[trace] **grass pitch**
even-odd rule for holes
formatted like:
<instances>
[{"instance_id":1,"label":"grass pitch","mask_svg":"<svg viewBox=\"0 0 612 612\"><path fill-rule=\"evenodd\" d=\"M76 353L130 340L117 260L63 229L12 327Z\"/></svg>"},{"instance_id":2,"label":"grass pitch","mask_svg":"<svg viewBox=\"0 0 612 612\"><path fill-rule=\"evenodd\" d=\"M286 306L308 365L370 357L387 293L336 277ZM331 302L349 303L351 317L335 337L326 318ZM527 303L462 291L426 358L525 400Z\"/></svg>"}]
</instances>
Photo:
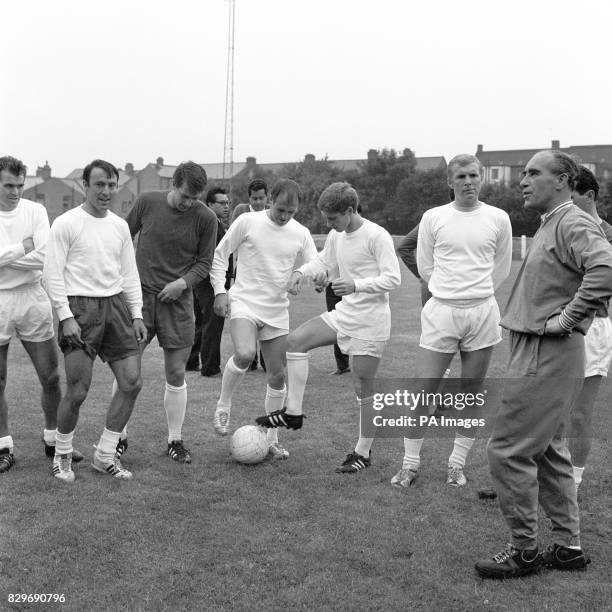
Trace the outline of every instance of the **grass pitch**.
<instances>
[{"instance_id":1,"label":"grass pitch","mask_svg":"<svg viewBox=\"0 0 612 612\"><path fill-rule=\"evenodd\" d=\"M512 581L484 581L475 576L473 562L500 550L509 537L496 502L477 500L476 490L489 482L483 439L477 441L466 464L467 486L457 490L443 484L452 439L426 439L419 478L409 492L394 490L388 483L402 461L402 439L376 440L371 468L355 475L337 475L333 471L356 442L358 419L350 377L328 375L335 367L331 347L314 350L305 401L308 418L301 432L280 432L281 440L293 454L288 461L244 467L231 461L227 440L215 436L211 420L221 381L188 373L189 404L183 437L194 458L190 466L180 466L165 456L167 429L162 405L163 381L162 352L156 345L148 348L143 361L144 386L130 424L129 449L123 463L135 473L133 482L117 482L92 470L87 461L102 428L112 380L108 367L97 361L91 392L82 409L74 444L88 456L76 469L77 481L69 486L52 479L41 441L42 421L35 373L18 341L11 343L7 392L17 465L0 479L0 609L34 609L42 604L9 604L9 594L57 593L66 596L64 604L46 604L47 608L73 610L600 610L612 608L611 570L612 507L609 439L597 435L581 489L583 544L593 561L586 573L551 572ZM402 288L392 294L393 334L380 368L380 376L395 378L412 376L419 331L420 294L417 283L404 268ZM247 375L234 400L232 427L248 423L263 410L265 379L261 370ZM323 297L308 288L291 303L293 327L324 310ZM507 339L495 349L489 376L503 376L508 353ZM612 394L609 383L604 383L596 409L599 415L609 414ZM540 521L542 545L548 545L549 526L543 516ZM497 298L503 306L518 265ZM223 336L223 359L231 353L228 331Z\"/></svg>"}]
</instances>

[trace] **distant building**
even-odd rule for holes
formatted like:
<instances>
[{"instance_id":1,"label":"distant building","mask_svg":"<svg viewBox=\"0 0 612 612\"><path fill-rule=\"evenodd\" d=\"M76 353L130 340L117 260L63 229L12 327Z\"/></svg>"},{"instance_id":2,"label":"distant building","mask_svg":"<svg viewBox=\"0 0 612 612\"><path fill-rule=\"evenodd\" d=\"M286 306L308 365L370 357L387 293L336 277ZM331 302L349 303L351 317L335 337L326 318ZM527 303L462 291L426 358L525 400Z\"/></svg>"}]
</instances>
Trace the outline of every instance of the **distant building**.
<instances>
[{"instance_id":1,"label":"distant building","mask_svg":"<svg viewBox=\"0 0 612 612\"><path fill-rule=\"evenodd\" d=\"M480 160L484 167L485 172L484 177L485 182L509 184L520 180L520 175L530 158L541 149L504 150L498 151L485 151L482 144L478 144L476 155ZM612 145L593 145L561 147L559 140L552 140L550 148L563 151L576 157L581 163L595 174L598 179L605 180L612 178Z\"/></svg>"}]
</instances>

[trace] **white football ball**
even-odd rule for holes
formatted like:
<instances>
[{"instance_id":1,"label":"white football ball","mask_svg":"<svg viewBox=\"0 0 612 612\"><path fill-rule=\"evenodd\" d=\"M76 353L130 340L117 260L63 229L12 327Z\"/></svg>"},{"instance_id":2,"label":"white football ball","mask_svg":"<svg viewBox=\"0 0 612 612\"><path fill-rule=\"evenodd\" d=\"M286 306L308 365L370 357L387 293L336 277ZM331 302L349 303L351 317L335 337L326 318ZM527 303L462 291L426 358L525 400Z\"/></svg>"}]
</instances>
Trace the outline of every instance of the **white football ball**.
<instances>
[{"instance_id":1,"label":"white football ball","mask_svg":"<svg viewBox=\"0 0 612 612\"><path fill-rule=\"evenodd\" d=\"M255 464L261 462L268 455L269 446L266 433L263 429L254 425L247 425L239 428L235 431L230 440L230 449L232 456L237 462L245 464Z\"/></svg>"}]
</instances>

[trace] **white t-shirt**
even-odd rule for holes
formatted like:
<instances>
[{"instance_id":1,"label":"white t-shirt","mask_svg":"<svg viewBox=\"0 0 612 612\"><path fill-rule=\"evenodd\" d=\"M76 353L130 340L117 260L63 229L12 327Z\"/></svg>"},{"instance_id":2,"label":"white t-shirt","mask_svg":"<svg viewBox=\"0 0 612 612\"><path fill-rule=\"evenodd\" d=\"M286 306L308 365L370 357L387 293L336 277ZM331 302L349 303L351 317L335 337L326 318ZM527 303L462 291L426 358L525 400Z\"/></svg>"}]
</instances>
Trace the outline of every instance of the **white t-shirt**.
<instances>
[{"instance_id":1,"label":"white t-shirt","mask_svg":"<svg viewBox=\"0 0 612 612\"><path fill-rule=\"evenodd\" d=\"M80 206L63 214L54 221L50 232L46 259L43 272L43 282L60 321L72 317L67 296L106 297L124 293L133 318L142 318L142 292L130 233L127 222L109 210L103 218L94 217Z\"/></svg>"},{"instance_id":2,"label":"white t-shirt","mask_svg":"<svg viewBox=\"0 0 612 612\"><path fill-rule=\"evenodd\" d=\"M229 291L230 298L241 302L266 324L285 329L289 328L288 299L286 285L295 267L297 258L302 257L304 261L310 261L317 253L312 237L308 229L293 219L283 226L276 224L269 218L267 210L241 214L230 227L216 248L210 275L211 281L215 294L225 293L224 285L229 256L232 252L237 251L239 263L235 282Z\"/></svg>"},{"instance_id":3,"label":"white t-shirt","mask_svg":"<svg viewBox=\"0 0 612 612\"><path fill-rule=\"evenodd\" d=\"M344 334L356 339L384 341L390 337L391 317L388 292L400 286L401 282L401 274L392 238L385 229L367 219L357 230L349 233L332 230L328 234L324 248L312 262L303 265L298 269L306 276L313 276L319 273L333 271L337 265L339 278L352 279L355 283L355 292L344 296L336 306L338 328Z\"/></svg>"},{"instance_id":4,"label":"white t-shirt","mask_svg":"<svg viewBox=\"0 0 612 612\"><path fill-rule=\"evenodd\" d=\"M22 198L13 211L0 211L0 290L12 289L31 283L37 282L41 279L49 232L49 223L46 209L41 204ZM35 249L26 254L22 243L27 237L32 237Z\"/></svg>"},{"instance_id":5,"label":"white t-shirt","mask_svg":"<svg viewBox=\"0 0 612 612\"><path fill-rule=\"evenodd\" d=\"M507 212L479 201L478 208L468 211L460 210L452 203L427 210L423 215L419 228L417 247L417 262L419 273L424 280L428 282L429 290L434 297L443 300L480 300L492 296L510 272L512 257L512 228Z\"/></svg>"}]
</instances>

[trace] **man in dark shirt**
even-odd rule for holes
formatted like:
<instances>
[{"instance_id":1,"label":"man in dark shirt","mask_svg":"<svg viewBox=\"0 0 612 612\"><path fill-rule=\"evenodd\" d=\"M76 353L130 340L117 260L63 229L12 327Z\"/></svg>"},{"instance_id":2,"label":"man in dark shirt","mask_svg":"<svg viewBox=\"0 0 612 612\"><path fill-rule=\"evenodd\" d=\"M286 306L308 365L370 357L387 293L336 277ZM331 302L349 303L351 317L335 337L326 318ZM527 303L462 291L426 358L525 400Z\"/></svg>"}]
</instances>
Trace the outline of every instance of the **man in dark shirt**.
<instances>
[{"instance_id":1,"label":"man in dark shirt","mask_svg":"<svg viewBox=\"0 0 612 612\"><path fill-rule=\"evenodd\" d=\"M576 162L568 154L556 150L539 152L527 163L521 183L525 205L541 214L542 221L516 279L500 324L510 331L510 357L501 406L487 447L491 473L504 517L512 533L512 541L504 551L476 563L476 569L482 577L511 578L537 572L544 566L556 569L585 569L588 561L580 546L578 507L570 457L563 437L571 406L581 387L584 373L584 336L597 310L606 305L612 291L612 249L595 220L573 204L571 197L578 170ZM538 500L552 523L553 548L543 555L537 550Z\"/></svg>"},{"instance_id":2,"label":"man in dark shirt","mask_svg":"<svg viewBox=\"0 0 612 612\"><path fill-rule=\"evenodd\" d=\"M187 365L187 370L196 371L200 368L202 376L209 377L220 375L220 347L225 318L213 313L214 293L209 277L194 287L195 339ZM225 233L229 219L229 200L226 190L216 186L208 191L206 197L206 205L217 215L217 245ZM225 290L229 289L233 271L231 256L226 277ZM201 369L199 364L201 359Z\"/></svg>"},{"instance_id":3,"label":"man in dark shirt","mask_svg":"<svg viewBox=\"0 0 612 612\"><path fill-rule=\"evenodd\" d=\"M181 463L191 463L191 457L182 440L182 426L184 421L187 401L187 391L185 381L185 368L194 340L193 287L208 277L216 242L217 216L200 201L207 182L206 174L202 167L190 161L178 165L173 176L173 191L151 192L140 195L126 219L133 237L139 233L136 257L143 291L143 317L148 332L147 345L156 334L164 353L165 375L166 379L164 401L169 433L167 453L172 459ZM119 455L123 451L118 447Z\"/></svg>"}]
</instances>

